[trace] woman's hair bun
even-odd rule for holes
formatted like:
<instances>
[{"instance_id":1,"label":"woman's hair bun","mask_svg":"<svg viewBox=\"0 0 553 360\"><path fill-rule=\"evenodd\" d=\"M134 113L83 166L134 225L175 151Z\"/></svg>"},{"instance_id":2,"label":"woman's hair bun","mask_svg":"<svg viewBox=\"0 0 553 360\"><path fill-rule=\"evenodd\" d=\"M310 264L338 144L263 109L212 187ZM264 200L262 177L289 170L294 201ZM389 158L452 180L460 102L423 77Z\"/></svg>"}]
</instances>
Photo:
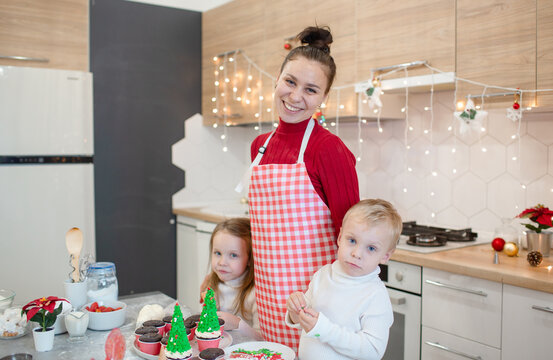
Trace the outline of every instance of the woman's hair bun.
<instances>
[{"instance_id":1,"label":"woman's hair bun","mask_svg":"<svg viewBox=\"0 0 553 360\"><path fill-rule=\"evenodd\" d=\"M301 32L297 35L297 39L303 44L313 47L317 48L327 53L331 52L329 46L333 41L333 39L328 26L320 27L315 26L311 26L306 28Z\"/></svg>"}]
</instances>

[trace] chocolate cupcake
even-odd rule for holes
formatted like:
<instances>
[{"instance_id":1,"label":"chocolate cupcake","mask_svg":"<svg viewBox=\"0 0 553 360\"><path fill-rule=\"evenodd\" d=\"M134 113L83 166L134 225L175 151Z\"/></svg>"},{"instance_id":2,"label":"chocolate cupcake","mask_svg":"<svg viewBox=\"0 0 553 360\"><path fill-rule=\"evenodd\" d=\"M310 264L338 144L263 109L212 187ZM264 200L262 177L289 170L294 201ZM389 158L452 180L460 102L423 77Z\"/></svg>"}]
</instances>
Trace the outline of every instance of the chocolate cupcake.
<instances>
[{"instance_id":1,"label":"chocolate cupcake","mask_svg":"<svg viewBox=\"0 0 553 360\"><path fill-rule=\"evenodd\" d=\"M163 319L163 320L167 325L167 323L171 323L172 319L172 315L167 315L169 316L165 316Z\"/></svg>"},{"instance_id":2,"label":"chocolate cupcake","mask_svg":"<svg viewBox=\"0 0 553 360\"><path fill-rule=\"evenodd\" d=\"M157 332L155 333L148 333L143 335L139 337L138 342L138 348L143 352L150 355L158 355L160 351L161 347L161 342L162 336Z\"/></svg>"},{"instance_id":3,"label":"chocolate cupcake","mask_svg":"<svg viewBox=\"0 0 553 360\"><path fill-rule=\"evenodd\" d=\"M162 337L159 333L155 332L157 333L148 333L143 335L139 337L139 341L147 343L160 342L162 338Z\"/></svg>"},{"instance_id":4,"label":"chocolate cupcake","mask_svg":"<svg viewBox=\"0 0 553 360\"><path fill-rule=\"evenodd\" d=\"M169 338L168 334L167 336L166 334L163 338L162 336L161 343L162 345L166 346L168 342Z\"/></svg>"},{"instance_id":5,"label":"chocolate cupcake","mask_svg":"<svg viewBox=\"0 0 553 360\"><path fill-rule=\"evenodd\" d=\"M202 360L212 360L223 359L225 353L223 349L217 348L209 348L204 350L199 353L199 359Z\"/></svg>"},{"instance_id":6,"label":"chocolate cupcake","mask_svg":"<svg viewBox=\"0 0 553 360\"><path fill-rule=\"evenodd\" d=\"M192 315L185 319L185 323L188 320L192 320L196 323L198 323L200 319L201 314L196 314Z\"/></svg>"},{"instance_id":7,"label":"chocolate cupcake","mask_svg":"<svg viewBox=\"0 0 553 360\"><path fill-rule=\"evenodd\" d=\"M184 319L184 324L187 329L193 329L197 326L197 322L192 319L186 319L185 321Z\"/></svg>"},{"instance_id":8,"label":"chocolate cupcake","mask_svg":"<svg viewBox=\"0 0 553 360\"><path fill-rule=\"evenodd\" d=\"M164 321L162 320L148 320L143 323L143 326L152 326L156 328L161 336L163 336L165 333L165 329L166 325Z\"/></svg>"},{"instance_id":9,"label":"chocolate cupcake","mask_svg":"<svg viewBox=\"0 0 553 360\"><path fill-rule=\"evenodd\" d=\"M159 333L156 327L150 326L146 326L148 327L141 326L143 327L140 327L135 330L136 340L141 336L148 333Z\"/></svg>"}]
</instances>

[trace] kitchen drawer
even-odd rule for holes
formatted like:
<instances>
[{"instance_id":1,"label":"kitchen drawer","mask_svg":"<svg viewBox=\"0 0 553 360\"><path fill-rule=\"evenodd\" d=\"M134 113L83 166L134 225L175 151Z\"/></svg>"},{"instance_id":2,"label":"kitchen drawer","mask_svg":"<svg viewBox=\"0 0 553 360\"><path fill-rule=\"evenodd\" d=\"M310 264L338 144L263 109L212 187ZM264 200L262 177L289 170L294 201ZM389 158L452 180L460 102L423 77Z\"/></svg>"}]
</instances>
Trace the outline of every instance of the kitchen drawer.
<instances>
[{"instance_id":1,"label":"kitchen drawer","mask_svg":"<svg viewBox=\"0 0 553 360\"><path fill-rule=\"evenodd\" d=\"M498 283L423 267L422 324L429 327L497 348L501 347L502 284Z\"/></svg>"},{"instance_id":2,"label":"kitchen drawer","mask_svg":"<svg viewBox=\"0 0 553 360\"><path fill-rule=\"evenodd\" d=\"M539 360L552 358L551 354L553 335L553 294L536 291L508 285L504 285L503 291L502 360L517 360L530 358Z\"/></svg>"},{"instance_id":3,"label":"kitchen drawer","mask_svg":"<svg viewBox=\"0 0 553 360\"><path fill-rule=\"evenodd\" d=\"M501 360L501 351L498 349L440 331L423 326L422 331L421 359L428 360L465 360L469 359L478 360ZM518 360L528 358L523 357Z\"/></svg>"}]
</instances>

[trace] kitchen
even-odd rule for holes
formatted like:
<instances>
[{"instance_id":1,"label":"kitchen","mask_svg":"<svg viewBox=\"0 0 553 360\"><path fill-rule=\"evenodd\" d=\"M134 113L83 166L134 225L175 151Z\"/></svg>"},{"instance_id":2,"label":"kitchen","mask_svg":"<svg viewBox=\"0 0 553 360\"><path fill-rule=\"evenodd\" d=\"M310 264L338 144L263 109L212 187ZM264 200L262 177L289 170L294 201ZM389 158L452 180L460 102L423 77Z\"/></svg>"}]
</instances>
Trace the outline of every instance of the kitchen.
<instances>
[{"instance_id":1,"label":"kitchen","mask_svg":"<svg viewBox=\"0 0 553 360\"><path fill-rule=\"evenodd\" d=\"M391 115L378 124L374 118L363 124L360 133L357 121L352 121L347 104L338 127L339 135L353 152L363 156L357 165L361 197L381 197L392 201L405 219L450 228L472 227L482 238L491 236L504 217L511 219L522 210L538 203L551 205L553 201L550 111L551 94L538 94L537 104L544 104L525 112L520 124L505 118L506 109L513 104L513 95L499 103L487 98L483 107L488 113L482 133L452 136L447 127L457 125L452 115L454 100L464 99L464 93L483 94L482 86L465 90L470 84L459 82L456 95L451 85L444 91L436 91L430 100L431 90L409 93L408 113L413 135L409 135L410 150L405 152L405 114L399 105L384 107ZM422 1L411 7L420 9L419 23L429 22L412 34L400 24L412 21L406 14L414 9L351 1L333 5L325 2L309 10L320 24L329 24L337 34L333 49L338 65L337 86L359 82L370 78L370 69L426 59L432 67L447 72L455 71L458 77L511 88L530 89L551 89L551 60L547 55L552 40L538 37L551 27L546 20L552 9L544 2L486 2L479 6L469 1L456 1L457 15L453 2L440 2L440 6L432 6L433 1ZM203 75L201 101L191 113L188 107L178 121L182 129L173 130L167 149L174 143L172 162L185 171L184 180L181 171L166 176L177 179L171 184L175 209L197 204L211 204L203 216L210 216L209 212L240 214L239 197L233 191L249 161L248 144L259 132L252 126L212 127L211 100L216 94L207 73L213 73L212 57L236 49L241 49L264 70L273 73L285 50L283 46L286 38L296 33L307 21L299 14L290 14L285 4L274 3L234 1L202 13L202 53ZM176 259L168 259L167 280L173 286L157 287L153 278L148 285L132 283L135 274L154 249L142 252L134 250L134 259L126 261L124 252L109 246L125 248L146 231L137 224L150 218L138 211L131 220L122 211L135 212L136 203L124 203L110 216L110 207L119 206L106 200L118 198L108 190L117 163L100 174L107 160L101 153L112 145L101 146L101 132L95 134L96 216L96 255L99 260L114 261L118 267L121 295L159 289L174 297L179 291L179 243L175 244L176 224L169 224L163 235L174 239L154 257L164 259L177 252ZM412 258L425 256L397 251L392 259L420 266L436 267L434 257L446 257L449 252L441 252L424 257L425 263ZM463 267L462 275L479 278L483 272L479 267L462 263L441 269L455 274ZM537 280L534 290L551 294L551 288L539 281L539 276L529 276L515 284L518 288ZM509 258L500 254L498 267L503 268L513 260L521 261L521 272L533 271L523 257ZM154 214L164 226L171 221L171 203L165 199L165 209ZM100 126L103 110L95 92L94 101L95 126ZM483 37L478 27L495 11L493 21L489 22L487 32L496 31L493 36ZM488 245L478 259L493 267L493 252ZM147 5L129 2L125 9L135 15ZM205 240L216 217L199 225ZM91 65L95 91L104 83ZM370 29L370 25L382 19L390 28ZM520 103L526 108L534 97L525 93ZM137 247L143 246L160 233L151 232ZM483 343L497 349L503 349L495 339ZM269 131L272 122L269 117L261 126L264 132ZM515 17L515 27L497 25ZM330 128L336 110L326 111ZM409 69L409 75L423 75L422 69ZM498 282L506 277L496 272L491 281ZM343 90L341 99L356 99ZM349 20L352 13L360 14L357 22ZM543 274L545 283L551 283L551 275ZM402 57L394 49L394 44L406 54ZM104 193L98 193L98 183L103 183ZM124 127L118 139L128 137ZM170 165L169 154L160 159ZM268 51L259 47L263 38ZM503 47L510 50L507 54L498 51ZM511 226L522 228L514 219ZM134 180L122 176L121 182ZM95 56L92 40L91 59ZM534 333L521 330L519 335ZM424 109L434 103L432 111ZM125 153L127 159L134 155Z\"/></svg>"}]
</instances>

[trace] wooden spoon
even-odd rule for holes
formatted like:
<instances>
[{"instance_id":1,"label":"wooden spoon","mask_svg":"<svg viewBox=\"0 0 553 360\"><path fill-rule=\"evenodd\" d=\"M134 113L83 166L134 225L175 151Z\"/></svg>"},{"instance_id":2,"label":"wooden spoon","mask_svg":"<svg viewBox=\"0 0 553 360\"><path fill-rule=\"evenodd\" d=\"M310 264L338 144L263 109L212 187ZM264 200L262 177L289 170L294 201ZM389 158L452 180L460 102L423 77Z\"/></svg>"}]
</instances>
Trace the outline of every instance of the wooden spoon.
<instances>
[{"instance_id":1,"label":"wooden spoon","mask_svg":"<svg viewBox=\"0 0 553 360\"><path fill-rule=\"evenodd\" d=\"M67 250L72 257L71 260L74 270L72 273L72 278L74 282L79 282L80 278L79 263L79 258L83 243L83 236L81 230L75 227L67 231L65 238Z\"/></svg>"}]
</instances>

